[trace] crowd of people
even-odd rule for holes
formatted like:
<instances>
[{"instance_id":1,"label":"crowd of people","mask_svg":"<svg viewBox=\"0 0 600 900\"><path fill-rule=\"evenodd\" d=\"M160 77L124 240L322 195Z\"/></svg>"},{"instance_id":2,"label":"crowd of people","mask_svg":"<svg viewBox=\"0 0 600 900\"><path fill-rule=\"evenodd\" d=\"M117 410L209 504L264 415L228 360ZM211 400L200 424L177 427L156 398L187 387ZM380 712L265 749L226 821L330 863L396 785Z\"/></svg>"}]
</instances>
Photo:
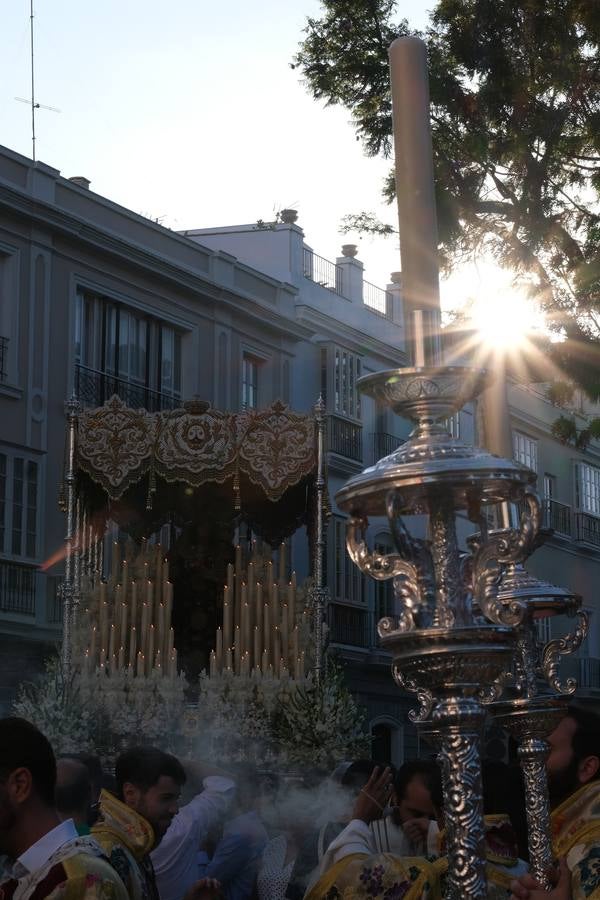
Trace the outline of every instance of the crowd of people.
<instances>
[{"instance_id":1,"label":"crowd of people","mask_svg":"<svg viewBox=\"0 0 600 900\"><path fill-rule=\"evenodd\" d=\"M442 898L448 869L444 825L444 802L439 764L432 760L410 760L397 770L365 760L343 763L325 779L310 775L289 777L245 769L228 773L145 746L129 748L116 759L113 772L104 772L97 757L82 753L56 757L46 737L26 720L7 716L0 725L0 900L239 900L340 900L355 897L418 900ZM600 720L596 714L573 706L550 738L551 750L547 766L552 815L553 846L557 861L552 891L544 892L528 873L526 813L519 770L497 762L483 762L486 867L489 897L516 900L595 900L600 897Z\"/></svg>"}]
</instances>

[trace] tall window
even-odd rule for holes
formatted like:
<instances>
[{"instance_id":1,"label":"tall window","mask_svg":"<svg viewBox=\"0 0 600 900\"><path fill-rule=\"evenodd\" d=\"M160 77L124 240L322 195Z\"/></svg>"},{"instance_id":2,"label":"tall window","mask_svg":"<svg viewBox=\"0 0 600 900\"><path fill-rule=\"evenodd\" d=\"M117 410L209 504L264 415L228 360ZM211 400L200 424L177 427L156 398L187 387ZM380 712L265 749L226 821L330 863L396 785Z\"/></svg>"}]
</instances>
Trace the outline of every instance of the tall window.
<instances>
[{"instance_id":1,"label":"tall window","mask_svg":"<svg viewBox=\"0 0 600 900\"><path fill-rule=\"evenodd\" d=\"M576 469L576 497L577 507L583 512L600 517L600 468L584 463L578 463Z\"/></svg>"},{"instance_id":2,"label":"tall window","mask_svg":"<svg viewBox=\"0 0 600 900\"><path fill-rule=\"evenodd\" d=\"M77 296L75 312L75 360L83 386L95 383L94 375L111 375L112 392L120 393L119 385L132 385L136 399L135 387L152 391L176 399L181 397L181 334L170 325L122 304L81 290ZM101 402L105 398L89 398Z\"/></svg>"},{"instance_id":3,"label":"tall window","mask_svg":"<svg viewBox=\"0 0 600 900\"><path fill-rule=\"evenodd\" d=\"M258 389L259 363L257 359L245 353L242 359L242 409L254 409L258 408Z\"/></svg>"},{"instance_id":4,"label":"tall window","mask_svg":"<svg viewBox=\"0 0 600 900\"><path fill-rule=\"evenodd\" d=\"M0 552L12 556L28 558L35 558L37 554L39 475L38 462L19 456L11 456L5 453L0 453Z\"/></svg>"},{"instance_id":5,"label":"tall window","mask_svg":"<svg viewBox=\"0 0 600 900\"><path fill-rule=\"evenodd\" d=\"M353 564L346 550L346 519L336 515L333 519L334 537L334 582L333 586L335 599L342 602L363 603L365 600L364 579L359 569Z\"/></svg>"},{"instance_id":6,"label":"tall window","mask_svg":"<svg viewBox=\"0 0 600 900\"><path fill-rule=\"evenodd\" d=\"M343 416L359 419L361 415L360 398L356 385L357 381L361 374L361 360L359 356L343 349L336 347L334 361L334 404L335 412Z\"/></svg>"},{"instance_id":7,"label":"tall window","mask_svg":"<svg viewBox=\"0 0 600 900\"><path fill-rule=\"evenodd\" d=\"M537 472L538 461L537 452L537 440L517 431L513 431L513 449L514 459L518 462Z\"/></svg>"},{"instance_id":8,"label":"tall window","mask_svg":"<svg viewBox=\"0 0 600 900\"><path fill-rule=\"evenodd\" d=\"M556 492L556 477L546 472L543 477L543 499L547 500L551 500L555 498Z\"/></svg>"},{"instance_id":9,"label":"tall window","mask_svg":"<svg viewBox=\"0 0 600 900\"><path fill-rule=\"evenodd\" d=\"M452 416L448 417L445 421L446 428L453 438L457 439L461 437L460 420L460 412L455 412Z\"/></svg>"}]
</instances>

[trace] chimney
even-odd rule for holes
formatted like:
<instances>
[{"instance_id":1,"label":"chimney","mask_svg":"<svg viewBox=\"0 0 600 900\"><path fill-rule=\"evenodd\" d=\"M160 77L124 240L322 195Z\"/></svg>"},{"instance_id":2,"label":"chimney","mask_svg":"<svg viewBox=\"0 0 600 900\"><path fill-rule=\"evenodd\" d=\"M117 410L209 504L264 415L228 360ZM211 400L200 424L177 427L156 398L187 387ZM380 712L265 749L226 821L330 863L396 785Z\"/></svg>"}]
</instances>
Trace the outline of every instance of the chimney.
<instances>
[{"instance_id":1,"label":"chimney","mask_svg":"<svg viewBox=\"0 0 600 900\"><path fill-rule=\"evenodd\" d=\"M71 176L68 180L74 184L84 189L88 190L91 182L90 180L82 176Z\"/></svg>"}]
</instances>

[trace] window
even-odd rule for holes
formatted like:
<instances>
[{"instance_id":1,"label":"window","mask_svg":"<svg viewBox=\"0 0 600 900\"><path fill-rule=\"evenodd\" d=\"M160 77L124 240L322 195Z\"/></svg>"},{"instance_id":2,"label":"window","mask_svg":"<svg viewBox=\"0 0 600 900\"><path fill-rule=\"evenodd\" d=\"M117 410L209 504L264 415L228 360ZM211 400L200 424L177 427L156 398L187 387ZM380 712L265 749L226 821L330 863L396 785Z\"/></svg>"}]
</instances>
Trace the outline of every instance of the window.
<instances>
[{"instance_id":1,"label":"window","mask_svg":"<svg viewBox=\"0 0 600 900\"><path fill-rule=\"evenodd\" d=\"M535 622L537 639L540 644L544 646L551 640L551 618L547 617L538 619Z\"/></svg>"},{"instance_id":2,"label":"window","mask_svg":"<svg viewBox=\"0 0 600 900\"><path fill-rule=\"evenodd\" d=\"M39 478L39 464L32 459L0 453L0 552L14 557L27 558L35 558L37 554Z\"/></svg>"},{"instance_id":3,"label":"window","mask_svg":"<svg viewBox=\"0 0 600 900\"><path fill-rule=\"evenodd\" d=\"M336 347L335 352L334 375L334 396L335 412L344 416L359 419L361 414L360 405L360 396L356 387L356 383L361 374L361 359L357 355Z\"/></svg>"},{"instance_id":4,"label":"window","mask_svg":"<svg viewBox=\"0 0 600 900\"><path fill-rule=\"evenodd\" d=\"M580 463L576 465L576 499L577 507L583 512L600 517L600 468L584 463Z\"/></svg>"},{"instance_id":5,"label":"window","mask_svg":"<svg viewBox=\"0 0 600 900\"><path fill-rule=\"evenodd\" d=\"M460 418L460 412L457 412L443 421L448 431L453 438L457 439L461 437Z\"/></svg>"},{"instance_id":6,"label":"window","mask_svg":"<svg viewBox=\"0 0 600 900\"><path fill-rule=\"evenodd\" d=\"M337 516L333 518L334 538L334 582L333 586L335 599L342 602L363 603L365 599L364 579L358 567L354 565L346 549L346 521L344 517Z\"/></svg>"},{"instance_id":7,"label":"window","mask_svg":"<svg viewBox=\"0 0 600 900\"><path fill-rule=\"evenodd\" d=\"M242 360L242 409L258 409L258 384L259 362L257 359L245 353Z\"/></svg>"},{"instance_id":8,"label":"window","mask_svg":"<svg viewBox=\"0 0 600 900\"><path fill-rule=\"evenodd\" d=\"M81 400L100 404L113 393L117 393L128 403L154 409L163 406L158 396L149 397L150 392L177 400L181 398L181 333L167 323L105 297L98 296L86 291L80 291L77 296L75 310L75 357L78 392ZM114 376L103 380L103 375Z\"/></svg>"},{"instance_id":9,"label":"window","mask_svg":"<svg viewBox=\"0 0 600 900\"><path fill-rule=\"evenodd\" d=\"M537 472L537 440L517 431L513 431L513 449L514 459L518 462Z\"/></svg>"}]
</instances>

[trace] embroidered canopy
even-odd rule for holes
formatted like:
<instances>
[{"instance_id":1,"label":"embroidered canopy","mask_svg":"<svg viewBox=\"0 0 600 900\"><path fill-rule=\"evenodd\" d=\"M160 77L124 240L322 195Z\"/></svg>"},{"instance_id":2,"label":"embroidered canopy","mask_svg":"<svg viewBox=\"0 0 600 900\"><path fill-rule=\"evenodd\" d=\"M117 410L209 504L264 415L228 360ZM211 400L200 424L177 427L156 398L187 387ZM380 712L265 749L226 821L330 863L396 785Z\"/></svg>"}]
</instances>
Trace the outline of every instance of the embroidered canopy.
<instances>
[{"instance_id":1,"label":"embroidered canopy","mask_svg":"<svg viewBox=\"0 0 600 900\"><path fill-rule=\"evenodd\" d=\"M316 447L315 422L312 416L293 413L280 401L265 409L232 414L211 409L208 404L197 401L186 402L182 408L152 413L145 410L130 408L115 394L104 406L82 412L78 417L77 466L104 489L112 500L117 500L131 486L147 475L153 480L156 475L169 482L180 482L196 487L211 482L220 483L244 475L273 502L279 500L286 491L313 473L316 467Z\"/></svg>"}]
</instances>

